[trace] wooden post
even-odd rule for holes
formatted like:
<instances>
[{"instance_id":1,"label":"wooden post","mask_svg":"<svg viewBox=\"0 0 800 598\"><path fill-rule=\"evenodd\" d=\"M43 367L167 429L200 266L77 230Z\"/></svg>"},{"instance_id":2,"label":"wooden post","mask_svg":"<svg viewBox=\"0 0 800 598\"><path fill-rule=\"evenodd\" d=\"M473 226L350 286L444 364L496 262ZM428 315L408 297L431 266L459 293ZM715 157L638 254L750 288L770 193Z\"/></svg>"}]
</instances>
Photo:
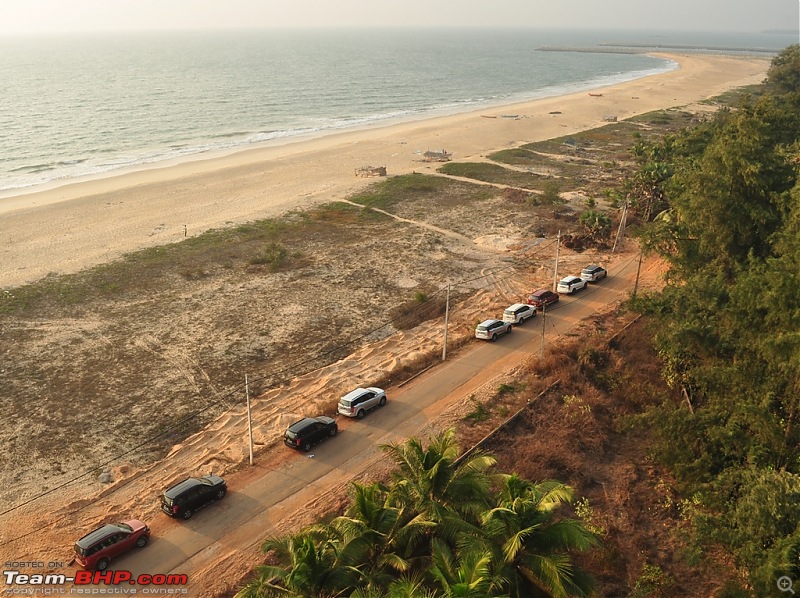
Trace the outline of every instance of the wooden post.
<instances>
[{"instance_id":1,"label":"wooden post","mask_svg":"<svg viewBox=\"0 0 800 598\"><path fill-rule=\"evenodd\" d=\"M553 288L553 292L556 292L558 279L558 267L560 244L560 235L561 231L559 230L557 238L557 242L555 262L554 271Z\"/></svg>"},{"instance_id":2,"label":"wooden post","mask_svg":"<svg viewBox=\"0 0 800 598\"><path fill-rule=\"evenodd\" d=\"M253 463L253 438L252 429L251 406L249 394L249 386L248 377L245 373L246 390L247 412L248 427L249 439L249 463L252 467Z\"/></svg>"},{"instance_id":3,"label":"wooden post","mask_svg":"<svg viewBox=\"0 0 800 598\"><path fill-rule=\"evenodd\" d=\"M546 309L546 305L544 302L542 305L542 325L541 342L541 346L540 357L542 358L544 357L545 339L545 327Z\"/></svg>"},{"instance_id":4,"label":"wooden post","mask_svg":"<svg viewBox=\"0 0 800 598\"><path fill-rule=\"evenodd\" d=\"M446 302L446 308L444 326L443 350L442 353L442 361L446 360L447 338L448 331L449 313L449 306L450 286L449 282L447 287Z\"/></svg>"},{"instance_id":5,"label":"wooden post","mask_svg":"<svg viewBox=\"0 0 800 598\"><path fill-rule=\"evenodd\" d=\"M628 202L626 201L623 206L623 211L621 216L620 223L618 229L611 252L614 253L620 240L623 235L627 216Z\"/></svg>"},{"instance_id":6,"label":"wooden post","mask_svg":"<svg viewBox=\"0 0 800 598\"><path fill-rule=\"evenodd\" d=\"M642 256L643 252L641 250L640 252L638 260L637 270L634 289L633 292L633 298L635 298L637 294L638 287L642 260Z\"/></svg>"}]
</instances>

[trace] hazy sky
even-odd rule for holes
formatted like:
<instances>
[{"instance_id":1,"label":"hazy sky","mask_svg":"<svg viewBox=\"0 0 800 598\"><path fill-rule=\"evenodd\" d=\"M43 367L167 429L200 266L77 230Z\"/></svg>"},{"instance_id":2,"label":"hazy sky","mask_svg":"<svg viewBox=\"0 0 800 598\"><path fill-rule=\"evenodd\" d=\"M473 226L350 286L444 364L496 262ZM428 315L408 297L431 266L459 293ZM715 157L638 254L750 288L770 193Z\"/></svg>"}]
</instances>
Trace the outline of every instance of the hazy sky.
<instances>
[{"instance_id":1,"label":"hazy sky","mask_svg":"<svg viewBox=\"0 0 800 598\"><path fill-rule=\"evenodd\" d=\"M705 31L755 32L767 29L797 29L800 25L800 0L424 0L0 0L0 35L40 32L67 32L144 29L256 28L311 26L315 27L468 26L558 28L623 28Z\"/></svg>"}]
</instances>

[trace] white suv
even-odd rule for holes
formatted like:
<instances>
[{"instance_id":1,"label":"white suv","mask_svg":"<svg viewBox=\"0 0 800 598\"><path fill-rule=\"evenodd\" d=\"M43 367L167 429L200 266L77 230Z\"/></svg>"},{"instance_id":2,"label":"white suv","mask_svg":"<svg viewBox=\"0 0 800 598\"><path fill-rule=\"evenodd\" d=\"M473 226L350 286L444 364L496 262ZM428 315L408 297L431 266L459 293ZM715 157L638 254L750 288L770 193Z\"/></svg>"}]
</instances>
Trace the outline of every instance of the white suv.
<instances>
[{"instance_id":1,"label":"white suv","mask_svg":"<svg viewBox=\"0 0 800 598\"><path fill-rule=\"evenodd\" d=\"M341 397L338 406L338 412L343 415L350 417L356 417L361 420L366 414L366 412L376 407L385 405L386 401L386 395L384 390L374 387L358 388Z\"/></svg>"},{"instance_id":2,"label":"white suv","mask_svg":"<svg viewBox=\"0 0 800 598\"><path fill-rule=\"evenodd\" d=\"M526 304L516 303L505 309L503 313L503 321L516 325L522 324L526 320L536 316L536 309L534 306Z\"/></svg>"},{"instance_id":3,"label":"white suv","mask_svg":"<svg viewBox=\"0 0 800 598\"><path fill-rule=\"evenodd\" d=\"M586 287L587 281L575 276L567 276L559 281L557 288L557 293L572 294Z\"/></svg>"},{"instance_id":4,"label":"white suv","mask_svg":"<svg viewBox=\"0 0 800 598\"><path fill-rule=\"evenodd\" d=\"M595 282L607 276L607 271L602 266L596 265L590 265L584 268L583 268L580 274L580 278L589 282Z\"/></svg>"}]
</instances>

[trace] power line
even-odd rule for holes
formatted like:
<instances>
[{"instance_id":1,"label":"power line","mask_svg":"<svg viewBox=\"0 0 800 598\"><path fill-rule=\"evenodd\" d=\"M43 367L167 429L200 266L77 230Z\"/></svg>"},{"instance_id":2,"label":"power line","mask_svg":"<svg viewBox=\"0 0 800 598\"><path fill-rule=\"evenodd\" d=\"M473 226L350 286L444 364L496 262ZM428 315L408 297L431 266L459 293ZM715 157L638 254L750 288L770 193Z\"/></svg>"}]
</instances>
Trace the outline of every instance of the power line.
<instances>
[{"instance_id":1,"label":"power line","mask_svg":"<svg viewBox=\"0 0 800 598\"><path fill-rule=\"evenodd\" d=\"M241 390L237 388L230 390L199 410L192 413L131 448L104 461L68 480L36 495L1 512L0 516L6 515L70 485L86 477L98 469L134 453L171 432L180 428L204 413L223 402L229 405L228 399ZM334 346L330 349L289 365L281 369L252 380L250 382L260 382L280 375L312 362L348 347L403 319L409 317L409 314L403 314L385 322L367 332ZM462 286L480 279L495 276L500 273L518 269L514 266L505 266L477 276L452 283L451 286ZM434 303L428 300L446 291L446 286L438 289L429 296L427 301L422 302L414 309L421 310L433 309ZM22 535L0 542L0 547L15 542L52 525L51 522ZM495 285L497 281L493 278L477 289L487 288ZM539 244L534 254L546 248L548 244ZM302 373L294 372L294 376L306 374L314 369L310 369ZM66 518L59 517L56 522ZM86 507L80 507L78 511Z\"/></svg>"}]
</instances>

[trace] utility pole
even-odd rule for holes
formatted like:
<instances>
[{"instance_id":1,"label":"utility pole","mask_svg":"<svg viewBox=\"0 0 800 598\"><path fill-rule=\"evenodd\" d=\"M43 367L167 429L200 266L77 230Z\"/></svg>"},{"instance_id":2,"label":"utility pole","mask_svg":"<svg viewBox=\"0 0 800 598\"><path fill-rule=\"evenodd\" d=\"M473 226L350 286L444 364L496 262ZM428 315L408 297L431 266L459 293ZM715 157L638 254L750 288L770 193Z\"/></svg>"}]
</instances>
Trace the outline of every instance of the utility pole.
<instances>
[{"instance_id":1,"label":"utility pole","mask_svg":"<svg viewBox=\"0 0 800 598\"><path fill-rule=\"evenodd\" d=\"M442 360L443 362L446 358L447 340L449 313L450 282L447 286L446 303L446 307L444 327L443 349L442 354Z\"/></svg>"},{"instance_id":2,"label":"utility pole","mask_svg":"<svg viewBox=\"0 0 800 598\"><path fill-rule=\"evenodd\" d=\"M253 463L253 438L252 429L251 406L249 394L249 386L248 377L245 373L246 390L247 412L248 425L249 441L249 463L252 467Z\"/></svg>"},{"instance_id":3,"label":"utility pole","mask_svg":"<svg viewBox=\"0 0 800 598\"><path fill-rule=\"evenodd\" d=\"M626 223L628 204L627 200L623 206L623 210L614 243L611 252L614 253L619 242L623 234Z\"/></svg>"},{"instance_id":4,"label":"utility pole","mask_svg":"<svg viewBox=\"0 0 800 598\"><path fill-rule=\"evenodd\" d=\"M557 238L557 242L555 262L554 271L553 288L553 292L555 292L557 288L558 276L558 264L559 260L560 240L561 231L559 230Z\"/></svg>"},{"instance_id":5,"label":"utility pole","mask_svg":"<svg viewBox=\"0 0 800 598\"><path fill-rule=\"evenodd\" d=\"M546 308L546 304L542 303L542 321L541 344L541 348L540 355L542 359L544 357L545 337L545 328Z\"/></svg>"},{"instance_id":6,"label":"utility pole","mask_svg":"<svg viewBox=\"0 0 800 598\"><path fill-rule=\"evenodd\" d=\"M642 261L642 257L643 253L641 250L640 252L638 260L637 270L634 289L633 292L633 298L635 298L637 293L641 267Z\"/></svg>"}]
</instances>

